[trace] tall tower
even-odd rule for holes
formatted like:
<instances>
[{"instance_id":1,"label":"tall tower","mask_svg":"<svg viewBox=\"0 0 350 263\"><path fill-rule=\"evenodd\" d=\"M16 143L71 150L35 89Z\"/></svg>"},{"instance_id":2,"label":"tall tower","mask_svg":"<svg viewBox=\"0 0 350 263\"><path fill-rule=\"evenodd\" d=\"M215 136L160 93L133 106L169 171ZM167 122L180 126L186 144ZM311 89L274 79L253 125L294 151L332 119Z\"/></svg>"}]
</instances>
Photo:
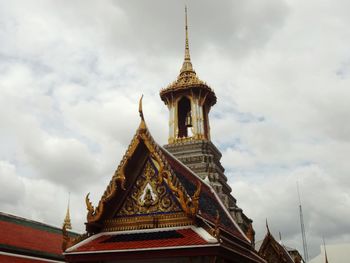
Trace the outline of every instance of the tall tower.
<instances>
[{"instance_id":1,"label":"tall tower","mask_svg":"<svg viewBox=\"0 0 350 263\"><path fill-rule=\"evenodd\" d=\"M217 99L213 90L204 82L198 78L196 73L193 68L190 56L188 35L187 8L185 8L185 51L184 60L180 72L176 80L165 88L160 91L160 97L167 106L169 110L169 131L168 144L163 146L203 179L209 181L223 202L229 209L236 221L246 233L251 227L251 220L243 214L242 210L236 205L236 200L231 194L231 189L227 182L227 178L224 174L224 169L220 162L221 156L220 152L211 141L209 119L209 112L212 106L216 103Z\"/></svg>"}]
</instances>

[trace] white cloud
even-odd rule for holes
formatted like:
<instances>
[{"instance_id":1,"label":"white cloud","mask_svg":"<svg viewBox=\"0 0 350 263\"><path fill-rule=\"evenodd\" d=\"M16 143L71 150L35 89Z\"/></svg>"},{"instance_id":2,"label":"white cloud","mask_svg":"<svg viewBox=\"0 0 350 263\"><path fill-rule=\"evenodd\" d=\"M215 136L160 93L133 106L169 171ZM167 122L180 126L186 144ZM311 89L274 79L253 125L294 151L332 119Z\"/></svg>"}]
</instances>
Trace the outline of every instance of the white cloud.
<instances>
[{"instance_id":1,"label":"white cloud","mask_svg":"<svg viewBox=\"0 0 350 263\"><path fill-rule=\"evenodd\" d=\"M156 0L145 3L130 1L107 1L103 3L80 1L65 3L52 1L0 2L0 144L0 181L8 186L1 196L0 209L47 222L60 225L65 213L68 191L72 192L71 199L73 225L82 231L85 218L84 195L91 191L92 200L97 203L135 131L139 121L137 110L139 97L144 94L144 111L149 128L158 142L165 143L167 136L167 109L158 96L159 90L175 79L180 67L183 54L183 5L175 1L167 2ZM222 160L238 203L254 220L258 238L265 233L265 218L269 219L271 229L282 232L285 243L300 247L299 223L295 181L299 180L302 189L305 215L310 251L316 255L323 234L330 242L349 242L348 224L345 219L349 217L349 181L350 131L348 101L350 97L349 82L349 17L346 10L350 7L348 1L309 1L247 0L241 1L223 1L219 4L208 1L193 1L189 2L190 46L193 63L199 77L211 84L219 100L210 113L212 137L223 153Z\"/></svg>"},{"instance_id":2,"label":"white cloud","mask_svg":"<svg viewBox=\"0 0 350 263\"><path fill-rule=\"evenodd\" d=\"M14 205L14 206L18 204L23 198L24 192L24 184L22 179L16 176L16 169L14 165L4 161L0 161L0 183L3 187L3 190L1 191L0 198L1 203L2 203L9 206Z\"/></svg>"}]
</instances>

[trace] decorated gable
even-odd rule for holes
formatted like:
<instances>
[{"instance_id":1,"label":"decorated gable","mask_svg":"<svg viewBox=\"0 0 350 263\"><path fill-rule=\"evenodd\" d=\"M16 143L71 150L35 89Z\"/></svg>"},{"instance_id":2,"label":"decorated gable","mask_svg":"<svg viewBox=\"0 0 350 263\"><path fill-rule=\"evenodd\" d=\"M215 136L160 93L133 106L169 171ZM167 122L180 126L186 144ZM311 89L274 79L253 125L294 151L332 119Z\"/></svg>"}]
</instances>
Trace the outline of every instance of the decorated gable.
<instances>
[{"instance_id":1,"label":"decorated gable","mask_svg":"<svg viewBox=\"0 0 350 263\"><path fill-rule=\"evenodd\" d=\"M182 211L178 206L178 204L171 193L164 181L160 181L158 177L159 176L158 171L154 163L151 158L148 158L145 164L142 172L137 179L123 205L119 212L117 213L117 217L129 216L142 215L154 214L159 213L165 213L178 212Z\"/></svg>"},{"instance_id":2,"label":"decorated gable","mask_svg":"<svg viewBox=\"0 0 350 263\"><path fill-rule=\"evenodd\" d=\"M105 221L105 231L127 230L163 227L167 227L192 224L192 220L184 213L177 199L168 186L165 180L161 180L157 162L150 157L148 157L143 167L142 171L135 181L130 190L121 207L114 217Z\"/></svg>"},{"instance_id":3,"label":"decorated gable","mask_svg":"<svg viewBox=\"0 0 350 263\"><path fill-rule=\"evenodd\" d=\"M169 163L161 148L154 140L148 130L143 118L142 108L140 111L141 121L140 125L123 158L115 172L101 199L95 208L89 200L89 194L86 198L86 203L88 211L86 227L88 234L95 234L100 232L142 229L191 225L195 223L195 219L198 212L199 199L202 183L198 177L196 180L196 189L190 196L182 185Z\"/></svg>"}]
</instances>

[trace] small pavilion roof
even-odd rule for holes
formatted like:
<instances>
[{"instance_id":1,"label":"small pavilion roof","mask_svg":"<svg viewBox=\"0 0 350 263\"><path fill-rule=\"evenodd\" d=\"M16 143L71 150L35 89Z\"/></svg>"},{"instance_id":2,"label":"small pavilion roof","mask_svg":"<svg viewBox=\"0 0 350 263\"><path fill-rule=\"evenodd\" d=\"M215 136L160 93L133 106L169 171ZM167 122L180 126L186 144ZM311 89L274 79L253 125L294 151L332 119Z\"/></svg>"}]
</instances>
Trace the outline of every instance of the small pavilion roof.
<instances>
[{"instance_id":1,"label":"small pavilion roof","mask_svg":"<svg viewBox=\"0 0 350 263\"><path fill-rule=\"evenodd\" d=\"M270 255L272 251L284 260L283 262L290 263L294 263L294 261L288 252L287 247L286 247L278 242L277 242L273 236L270 232L268 226L267 228L267 233L260 246L258 253L263 257L267 256L265 255Z\"/></svg>"}]
</instances>

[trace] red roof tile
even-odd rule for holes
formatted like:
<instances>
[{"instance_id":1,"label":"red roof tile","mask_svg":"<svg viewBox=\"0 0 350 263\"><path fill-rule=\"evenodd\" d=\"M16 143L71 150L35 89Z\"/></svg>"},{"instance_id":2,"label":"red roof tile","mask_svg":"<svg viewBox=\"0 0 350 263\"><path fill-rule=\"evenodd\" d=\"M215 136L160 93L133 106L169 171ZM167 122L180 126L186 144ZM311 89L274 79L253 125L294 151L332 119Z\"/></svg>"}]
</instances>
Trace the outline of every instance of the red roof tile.
<instances>
[{"instance_id":1,"label":"red roof tile","mask_svg":"<svg viewBox=\"0 0 350 263\"><path fill-rule=\"evenodd\" d=\"M3 263L42 263L45 261L32 259L29 258L17 257L5 255L0 255L0 262Z\"/></svg>"},{"instance_id":2,"label":"red roof tile","mask_svg":"<svg viewBox=\"0 0 350 263\"><path fill-rule=\"evenodd\" d=\"M1 233L0 238L0 244L35 250L39 251L43 251L54 254L60 255L62 252L61 246L62 244L62 234L51 233L46 231L44 231L13 223L0 221L0 229Z\"/></svg>"},{"instance_id":3,"label":"red roof tile","mask_svg":"<svg viewBox=\"0 0 350 263\"><path fill-rule=\"evenodd\" d=\"M3 213L0 213L0 251L37 257L50 259L63 260L62 250L61 248L63 239L61 229L34 221L26 219Z\"/></svg>"},{"instance_id":4,"label":"red roof tile","mask_svg":"<svg viewBox=\"0 0 350 263\"><path fill-rule=\"evenodd\" d=\"M131 240L135 238L129 238L130 241L118 241L118 234L105 234L69 252L76 252L99 251L120 250L137 249L150 248L187 246L202 245L208 244L208 242L201 237L191 228L187 228L174 231L181 237L172 237L168 238L163 236L162 235L169 231L150 232L148 231L142 234L153 233L158 233L159 238L155 239L149 238L144 238L147 240ZM109 242L108 239L114 238L114 241ZM125 235L136 235L131 232Z\"/></svg>"}]
</instances>

